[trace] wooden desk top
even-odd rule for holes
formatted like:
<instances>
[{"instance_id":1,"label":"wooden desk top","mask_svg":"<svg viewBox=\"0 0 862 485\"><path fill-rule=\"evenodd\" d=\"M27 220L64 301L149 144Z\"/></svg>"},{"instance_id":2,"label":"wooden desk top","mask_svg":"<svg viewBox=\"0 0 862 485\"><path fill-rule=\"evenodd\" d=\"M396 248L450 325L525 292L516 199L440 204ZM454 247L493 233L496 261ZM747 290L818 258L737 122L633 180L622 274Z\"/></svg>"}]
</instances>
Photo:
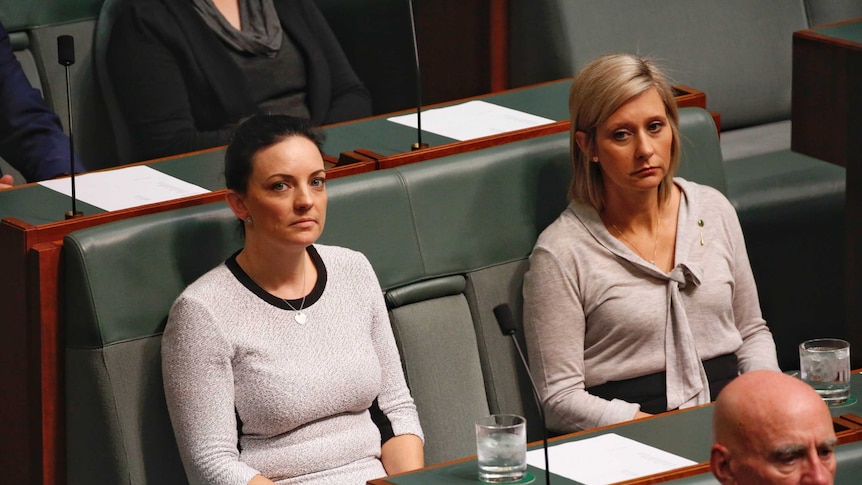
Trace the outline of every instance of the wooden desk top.
<instances>
[{"instance_id":1,"label":"wooden desk top","mask_svg":"<svg viewBox=\"0 0 862 485\"><path fill-rule=\"evenodd\" d=\"M562 132L569 130L568 93L572 78L559 80L426 107L422 109L439 108L478 99L553 120L553 123L470 140L459 141L423 131L423 141L428 142L429 148L414 151L409 148L417 137L415 129L385 121L393 113L354 123L350 122L329 128L327 132L339 138L352 139L354 147L341 153L339 159L344 163L375 161L380 169L390 168L407 164L485 148L520 140ZM687 86L675 85L676 99L679 107L695 107L706 108L706 97L704 93ZM714 118L718 125L717 114Z\"/></svg>"},{"instance_id":2,"label":"wooden desk top","mask_svg":"<svg viewBox=\"0 0 862 485\"><path fill-rule=\"evenodd\" d=\"M713 404L709 404L682 410L674 411L648 418L570 434L549 440L549 445L589 438L608 433L614 433L692 460L699 464L658 474L622 482L627 485L659 483L709 472L709 455L712 444L711 427ZM477 484L477 462L474 456L430 466L416 472L370 481L369 485L404 485ZM862 402L858 401L850 404L831 408L836 433L840 444L862 441ZM858 369L852 372L851 383L853 396L862 394L862 375ZM535 485L544 483L544 471L531 466L530 470L536 477ZM560 485L579 483L554 475L553 483ZM528 449L541 449L541 441L529 444Z\"/></svg>"},{"instance_id":3,"label":"wooden desk top","mask_svg":"<svg viewBox=\"0 0 862 485\"><path fill-rule=\"evenodd\" d=\"M799 37L817 39L824 42L828 42L854 49L862 49L862 18L857 18L830 24L822 25L799 31L794 33L794 37Z\"/></svg>"},{"instance_id":4,"label":"wooden desk top","mask_svg":"<svg viewBox=\"0 0 862 485\"><path fill-rule=\"evenodd\" d=\"M862 100L860 89L862 78L862 18L800 31L793 33L793 56L792 123L791 146L792 150L845 167L852 160L859 161L860 150L858 141L862 132L862 116L858 114Z\"/></svg>"}]
</instances>

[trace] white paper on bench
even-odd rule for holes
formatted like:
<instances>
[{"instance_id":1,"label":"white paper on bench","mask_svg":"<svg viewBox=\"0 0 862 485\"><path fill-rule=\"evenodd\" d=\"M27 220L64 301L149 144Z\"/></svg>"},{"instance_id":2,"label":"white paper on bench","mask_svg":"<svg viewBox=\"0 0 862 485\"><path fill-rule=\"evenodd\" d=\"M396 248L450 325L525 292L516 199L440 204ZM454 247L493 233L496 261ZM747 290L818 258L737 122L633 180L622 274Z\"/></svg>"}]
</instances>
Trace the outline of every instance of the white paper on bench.
<instances>
[{"instance_id":1,"label":"white paper on bench","mask_svg":"<svg viewBox=\"0 0 862 485\"><path fill-rule=\"evenodd\" d=\"M446 107L427 110L422 112L422 130L457 140L462 141L553 123L553 120L478 100L474 100L460 104ZM387 120L414 128L417 127L417 113L410 114L387 118Z\"/></svg>"},{"instance_id":2,"label":"white paper on bench","mask_svg":"<svg viewBox=\"0 0 862 485\"><path fill-rule=\"evenodd\" d=\"M76 195L78 200L100 208L106 211L112 211L176 199L209 192L209 190L181 180L147 166L140 165L120 169L89 173L76 176ZM38 182L43 186L71 197L71 183L69 177Z\"/></svg>"},{"instance_id":3,"label":"white paper on bench","mask_svg":"<svg viewBox=\"0 0 862 485\"><path fill-rule=\"evenodd\" d=\"M697 464L693 461L613 433L609 433L595 437L576 441L572 441L549 447L550 472L587 485L601 485L623 481ZM543 470L545 465L543 451L541 447L527 452L527 463Z\"/></svg>"}]
</instances>

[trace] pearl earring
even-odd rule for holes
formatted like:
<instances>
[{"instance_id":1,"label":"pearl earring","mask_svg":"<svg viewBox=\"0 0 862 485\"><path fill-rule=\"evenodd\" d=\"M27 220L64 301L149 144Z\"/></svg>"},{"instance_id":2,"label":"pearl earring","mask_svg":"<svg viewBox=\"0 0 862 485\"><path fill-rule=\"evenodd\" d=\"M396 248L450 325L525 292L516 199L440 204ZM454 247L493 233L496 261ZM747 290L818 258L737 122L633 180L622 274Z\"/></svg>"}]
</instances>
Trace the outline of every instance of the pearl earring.
<instances>
[{"instance_id":1,"label":"pearl earring","mask_svg":"<svg viewBox=\"0 0 862 485\"><path fill-rule=\"evenodd\" d=\"M253 223L253 219L250 217L252 216L248 216L245 220L245 221L247 224L251 224Z\"/></svg>"},{"instance_id":2,"label":"pearl earring","mask_svg":"<svg viewBox=\"0 0 862 485\"><path fill-rule=\"evenodd\" d=\"M593 156L595 157L592 157L591 161L597 163L599 160L597 156Z\"/></svg>"}]
</instances>

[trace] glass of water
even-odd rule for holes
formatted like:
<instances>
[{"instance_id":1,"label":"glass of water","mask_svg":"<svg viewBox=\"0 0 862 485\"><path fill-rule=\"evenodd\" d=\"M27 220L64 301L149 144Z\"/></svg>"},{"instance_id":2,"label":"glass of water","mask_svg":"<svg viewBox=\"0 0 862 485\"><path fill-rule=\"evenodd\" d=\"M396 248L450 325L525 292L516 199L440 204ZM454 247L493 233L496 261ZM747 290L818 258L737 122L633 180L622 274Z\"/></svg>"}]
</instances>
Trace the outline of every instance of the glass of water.
<instances>
[{"instance_id":1,"label":"glass of water","mask_svg":"<svg viewBox=\"0 0 862 485\"><path fill-rule=\"evenodd\" d=\"M825 338L806 341L799 345L800 363L800 378L813 387L828 405L836 405L844 403L850 399L850 347L848 342L840 339Z\"/></svg>"},{"instance_id":2,"label":"glass of water","mask_svg":"<svg viewBox=\"0 0 862 485\"><path fill-rule=\"evenodd\" d=\"M524 478L526 471L526 422L524 418L518 415L500 414L480 418L476 424L476 431L479 477L483 482L496 483L515 482Z\"/></svg>"}]
</instances>

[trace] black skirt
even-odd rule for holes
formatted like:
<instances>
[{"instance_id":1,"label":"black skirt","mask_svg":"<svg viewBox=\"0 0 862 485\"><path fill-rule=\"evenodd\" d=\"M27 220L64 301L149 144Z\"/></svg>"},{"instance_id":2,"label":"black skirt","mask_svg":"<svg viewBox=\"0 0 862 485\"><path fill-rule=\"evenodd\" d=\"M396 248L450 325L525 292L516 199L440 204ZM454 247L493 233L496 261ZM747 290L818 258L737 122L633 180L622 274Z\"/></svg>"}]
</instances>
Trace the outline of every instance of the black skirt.
<instances>
[{"instance_id":1,"label":"black skirt","mask_svg":"<svg viewBox=\"0 0 862 485\"><path fill-rule=\"evenodd\" d=\"M591 394L609 400L614 398L629 402L640 404L642 412L656 414L668 411L666 395L666 371L619 381L610 381L603 384L585 389ZM737 364L737 358L735 354L727 354L703 361L703 365L709 382L711 400L715 400L723 388L734 378L738 375Z\"/></svg>"}]
</instances>

